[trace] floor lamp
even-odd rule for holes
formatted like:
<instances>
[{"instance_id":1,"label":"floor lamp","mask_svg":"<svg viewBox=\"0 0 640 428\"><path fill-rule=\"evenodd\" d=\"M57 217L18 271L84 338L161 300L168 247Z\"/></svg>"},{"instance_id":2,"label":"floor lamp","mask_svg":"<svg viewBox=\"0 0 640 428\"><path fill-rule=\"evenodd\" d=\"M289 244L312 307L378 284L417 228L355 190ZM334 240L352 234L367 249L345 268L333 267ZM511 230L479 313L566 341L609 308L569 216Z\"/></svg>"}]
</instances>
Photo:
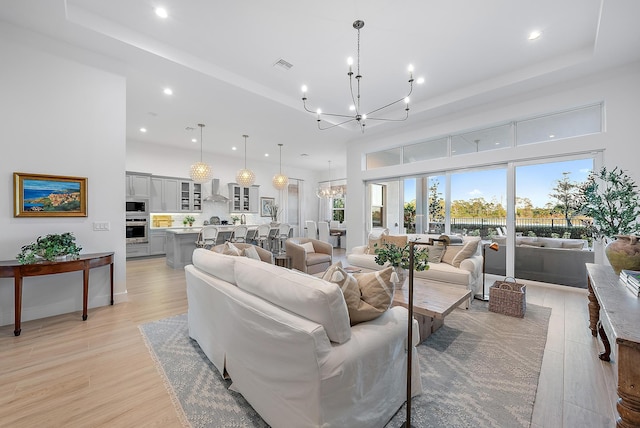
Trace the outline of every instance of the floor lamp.
<instances>
[{"instance_id":1,"label":"floor lamp","mask_svg":"<svg viewBox=\"0 0 640 428\"><path fill-rule=\"evenodd\" d=\"M482 270L482 295L476 295L475 298L484 301L488 301L490 296L486 293L485 284L485 278L486 256L486 249L487 247L494 251L499 251L499 244L493 241L490 245L482 244L482 253L483 257Z\"/></svg>"},{"instance_id":2,"label":"floor lamp","mask_svg":"<svg viewBox=\"0 0 640 428\"><path fill-rule=\"evenodd\" d=\"M409 281L408 285L409 289L408 304L407 303L408 315L407 342L408 345L406 387L406 419L401 428L414 428L411 424L411 392L412 388L411 384L412 374L413 346L412 337L413 339L413 310L414 274L414 249L415 245L428 245L424 243L419 243L415 241L411 241L409 244Z\"/></svg>"}]
</instances>

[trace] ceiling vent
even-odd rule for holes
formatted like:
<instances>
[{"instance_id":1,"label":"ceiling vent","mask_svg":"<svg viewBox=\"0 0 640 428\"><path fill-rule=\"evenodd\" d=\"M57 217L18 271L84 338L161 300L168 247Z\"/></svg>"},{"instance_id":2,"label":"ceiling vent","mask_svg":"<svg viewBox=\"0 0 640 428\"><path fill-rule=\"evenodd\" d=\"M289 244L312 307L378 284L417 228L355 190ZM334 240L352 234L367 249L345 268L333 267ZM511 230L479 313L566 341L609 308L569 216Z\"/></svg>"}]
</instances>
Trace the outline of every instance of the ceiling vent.
<instances>
[{"instance_id":1,"label":"ceiling vent","mask_svg":"<svg viewBox=\"0 0 640 428\"><path fill-rule=\"evenodd\" d=\"M285 60L284 59L280 59L277 61L272 65L277 66L278 66L286 70L287 70L291 69L293 65Z\"/></svg>"}]
</instances>

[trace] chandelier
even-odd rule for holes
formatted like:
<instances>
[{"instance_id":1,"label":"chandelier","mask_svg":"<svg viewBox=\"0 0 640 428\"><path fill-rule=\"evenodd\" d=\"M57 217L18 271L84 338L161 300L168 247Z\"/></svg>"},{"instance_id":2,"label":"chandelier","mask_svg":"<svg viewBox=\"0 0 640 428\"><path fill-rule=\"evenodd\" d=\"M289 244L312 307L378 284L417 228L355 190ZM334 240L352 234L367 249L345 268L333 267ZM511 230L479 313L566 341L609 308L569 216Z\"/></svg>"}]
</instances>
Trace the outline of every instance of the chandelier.
<instances>
[{"instance_id":1,"label":"chandelier","mask_svg":"<svg viewBox=\"0 0 640 428\"><path fill-rule=\"evenodd\" d=\"M282 148L283 144L279 143L281 144L278 144L280 151L280 166L279 173L278 173L273 176L272 183L275 189L280 190L281 190L287 187L288 183L288 178L287 176L282 174L281 160Z\"/></svg>"},{"instance_id":2,"label":"chandelier","mask_svg":"<svg viewBox=\"0 0 640 428\"><path fill-rule=\"evenodd\" d=\"M190 170L190 178L196 183L201 184L207 182L211 179L212 175L211 167L207 164L202 162L202 144L203 146L202 131L205 124L197 124L200 128L201 132L200 145L200 161L195 163L191 165Z\"/></svg>"},{"instance_id":3,"label":"chandelier","mask_svg":"<svg viewBox=\"0 0 640 428\"><path fill-rule=\"evenodd\" d=\"M246 140L248 137L248 135L243 135L244 139L244 147L245 151L244 156L244 168L239 170L236 176L236 180L240 185L244 187L248 187L254 184L255 180L255 175L253 171L247 169L246 164Z\"/></svg>"},{"instance_id":4,"label":"chandelier","mask_svg":"<svg viewBox=\"0 0 640 428\"><path fill-rule=\"evenodd\" d=\"M412 92L414 79L413 76L413 66L409 64L409 90L407 95L397 100L377 108L364 112L361 108L361 90L360 85L362 77L360 70L360 30L364 25L364 21L360 20L355 20L353 26L357 31L357 56L355 82L355 95L354 92L354 73L352 69L353 63L353 58L349 57L347 61L349 67L347 75L349 76L350 95L353 103L348 109L353 113L347 114L324 113L319 108L314 111L307 107L307 85L302 86L303 97L302 95L303 106L306 111L316 115L319 130L326 130L355 121L364 134L366 120L377 121L403 121L408 118L409 110L409 97ZM404 116L396 118L385 118L376 115L381 113L388 108L403 102L405 103ZM323 115L338 118L342 118L336 123L330 123L323 127L322 122ZM424 82L424 78L419 78L417 81L418 85Z\"/></svg>"},{"instance_id":5,"label":"chandelier","mask_svg":"<svg viewBox=\"0 0 640 428\"><path fill-rule=\"evenodd\" d=\"M329 177L328 186L320 183L316 191L316 196L321 199L343 198L344 194L344 190L341 186L333 187L331 181L331 161L329 161Z\"/></svg>"}]
</instances>

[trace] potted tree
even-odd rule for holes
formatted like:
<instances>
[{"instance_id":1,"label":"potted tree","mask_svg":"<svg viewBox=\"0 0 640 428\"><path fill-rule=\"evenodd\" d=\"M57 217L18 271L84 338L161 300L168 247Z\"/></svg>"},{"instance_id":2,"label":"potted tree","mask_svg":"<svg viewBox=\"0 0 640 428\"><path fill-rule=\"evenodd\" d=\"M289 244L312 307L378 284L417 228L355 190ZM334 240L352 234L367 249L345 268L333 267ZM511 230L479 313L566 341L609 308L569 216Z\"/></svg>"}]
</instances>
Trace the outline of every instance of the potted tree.
<instances>
[{"instance_id":1,"label":"potted tree","mask_svg":"<svg viewBox=\"0 0 640 428\"><path fill-rule=\"evenodd\" d=\"M640 215L640 197L636 183L626 172L616 167L610 171L604 166L600 171L591 173L581 190L581 196L583 200L583 214L594 219L589 228L593 236L597 239L609 241L605 248L605 253L615 271L619 273L621 269L640 270L640 246L636 234L640 233L640 225L637 220Z\"/></svg>"},{"instance_id":2,"label":"potted tree","mask_svg":"<svg viewBox=\"0 0 640 428\"><path fill-rule=\"evenodd\" d=\"M394 269L391 279L393 283L400 283L401 288L408 278L408 270L410 267L410 244L408 243L402 247L392 243L385 243L378 247L378 243L374 245L376 257L375 262L381 266L388 262ZM423 271L428 269L428 251L419 247L414 247L414 270L419 271Z\"/></svg>"},{"instance_id":3,"label":"potted tree","mask_svg":"<svg viewBox=\"0 0 640 428\"><path fill-rule=\"evenodd\" d=\"M75 236L69 232L59 234L50 234L38 237L36 241L21 248L21 252L17 256L17 260L22 264L31 264L40 261L58 261L77 258L82 248L75 243Z\"/></svg>"}]
</instances>

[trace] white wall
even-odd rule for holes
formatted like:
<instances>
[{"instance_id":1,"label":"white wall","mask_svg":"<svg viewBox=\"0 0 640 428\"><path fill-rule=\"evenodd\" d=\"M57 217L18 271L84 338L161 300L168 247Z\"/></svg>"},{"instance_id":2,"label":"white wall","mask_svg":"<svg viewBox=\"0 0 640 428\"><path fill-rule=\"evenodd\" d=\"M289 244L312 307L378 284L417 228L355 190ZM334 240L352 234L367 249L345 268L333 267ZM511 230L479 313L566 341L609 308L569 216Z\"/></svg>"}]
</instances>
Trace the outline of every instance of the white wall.
<instances>
[{"instance_id":1,"label":"white wall","mask_svg":"<svg viewBox=\"0 0 640 428\"><path fill-rule=\"evenodd\" d=\"M3 208L0 212L0 228L2 239L0 260L14 259L22 246L34 241L38 236L50 233L73 232L84 253L115 251L115 291L118 301L126 295L125 270L124 196L126 84L124 78L18 44L2 40L0 44L2 63L0 70L1 116L0 139L2 143L0 199ZM66 218L13 218L12 172L88 177L88 217ZM24 279L22 321L82 310L82 271L50 276ZM89 307L108 305L109 292L109 267L102 267L90 271ZM13 278L2 278L0 282L0 325L14 323L14 301ZM112 229L106 232L93 232L93 221L108 221Z\"/></svg>"},{"instance_id":2,"label":"white wall","mask_svg":"<svg viewBox=\"0 0 640 428\"><path fill-rule=\"evenodd\" d=\"M126 168L130 171L145 172L155 175L188 178L190 165L201 158L199 147L187 147L183 150L172 147L155 145L129 140L127 144ZM304 180L304 192L301 204L304 208L304 219L318 220L318 199L315 195L315 189L320 176L312 171L296 168L283 164L282 172L290 177ZM236 171L244 167L244 158L219 156L203 152L203 161L209 164L212 168L214 178L220 179L220 194L228 197L228 183L235 182ZM279 169L278 160L274 162L261 162L249 161L246 166L256 174L256 180L255 184L260 185L260 197L272 197L276 199L276 204L283 207L283 195L272 186L272 178ZM222 219L230 219L230 214L228 208L228 204L204 202L202 215L196 215L196 226L214 215L218 216ZM258 224L268 222L269 217L262 217L258 214L246 215L248 224ZM204 183L204 194L208 195L211 190L211 183ZM280 221L289 222L291 219L279 218Z\"/></svg>"},{"instance_id":3,"label":"white wall","mask_svg":"<svg viewBox=\"0 0 640 428\"><path fill-rule=\"evenodd\" d=\"M347 211L348 237L348 248L365 243L366 235L363 221L366 211L364 205L365 195L363 182L367 180L420 174L448 169L470 168L515 160L519 160L604 150L604 166L611 167L618 166L627 171L636 181L640 183L640 171L637 166L637 160L640 154L637 135L637 123L640 116L640 98L637 93L640 86L640 62L560 85L551 86L535 92L485 105L480 108L459 111L451 115L419 123L382 135L350 143L347 153L349 207ZM516 148L479 153L364 171L364 154L461 131L485 127L509 120L529 117L603 101L605 104L605 133L546 143L534 144Z\"/></svg>"}]
</instances>

